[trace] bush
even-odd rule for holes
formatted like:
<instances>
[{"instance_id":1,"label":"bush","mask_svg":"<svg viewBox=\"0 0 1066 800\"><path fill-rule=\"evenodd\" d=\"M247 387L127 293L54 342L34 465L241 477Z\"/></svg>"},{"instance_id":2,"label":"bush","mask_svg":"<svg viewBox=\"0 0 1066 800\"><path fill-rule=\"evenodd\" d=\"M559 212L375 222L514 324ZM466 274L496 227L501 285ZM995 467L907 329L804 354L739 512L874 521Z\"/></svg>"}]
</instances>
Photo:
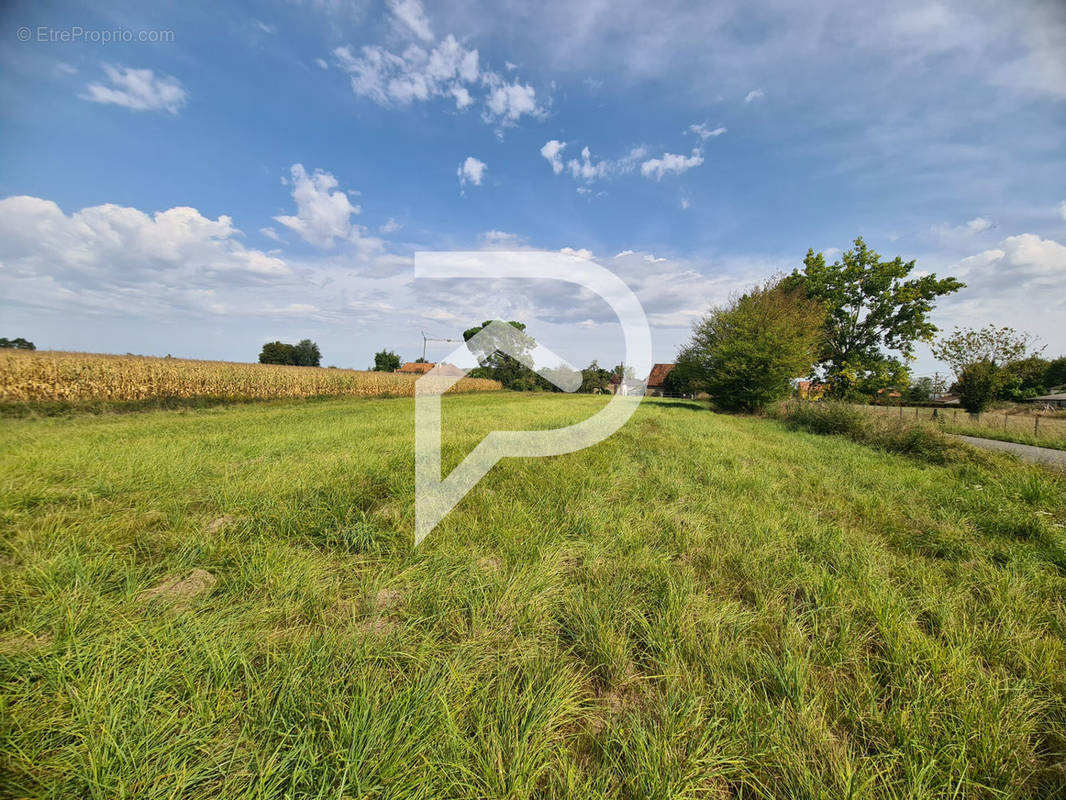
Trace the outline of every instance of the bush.
<instances>
[{"instance_id":1,"label":"bush","mask_svg":"<svg viewBox=\"0 0 1066 800\"><path fill-rule=\"evenodd\" d=\"M797 406L789 406L784 417L790 426L803 428L811 432L826 435L840 435L855 436L863 430L867 421L862 411L847 403L831 401L825 401L814 403L801 403Z\"/></svg>"}]
</instances>

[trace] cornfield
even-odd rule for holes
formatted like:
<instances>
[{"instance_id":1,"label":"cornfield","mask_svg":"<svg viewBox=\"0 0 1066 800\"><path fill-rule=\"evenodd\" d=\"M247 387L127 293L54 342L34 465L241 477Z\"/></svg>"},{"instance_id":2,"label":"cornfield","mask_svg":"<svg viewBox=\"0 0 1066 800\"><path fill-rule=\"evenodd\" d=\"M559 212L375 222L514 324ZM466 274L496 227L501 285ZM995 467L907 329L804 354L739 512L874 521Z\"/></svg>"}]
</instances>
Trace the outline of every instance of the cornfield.
<instances>
[{"instance_id":1,"label":"cornfield","mask_svg":"<svg viewBox=\"0 0 1066 800\"><path fill-rule=\"evenodd\" d=\"M0 350L0 400L33 402L54 401L74 402L91 401L131 401L164 398L193 398L256 399L328 396L413 396L417 376L410 375L330 368L302 367L132 356L124 356L48 351ZM493 391L502 388L498 381L464 378L451 390L458 392Z\"/></svg>"}]
</instances>

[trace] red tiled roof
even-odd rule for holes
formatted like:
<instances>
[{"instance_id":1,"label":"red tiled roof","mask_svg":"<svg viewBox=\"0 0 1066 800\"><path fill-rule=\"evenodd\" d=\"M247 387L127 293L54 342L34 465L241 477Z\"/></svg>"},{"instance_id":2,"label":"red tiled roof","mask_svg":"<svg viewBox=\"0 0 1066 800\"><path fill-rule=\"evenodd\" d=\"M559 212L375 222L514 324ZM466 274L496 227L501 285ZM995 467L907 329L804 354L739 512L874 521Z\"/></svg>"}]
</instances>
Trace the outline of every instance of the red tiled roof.
<instances>
[{"instance_id":1,"label":"red tiled roof","mask_svg":"<svg viewBox=\"0 0 1066 800\"><path fill-rule=\"evenodd\" d=\"M436 364L430 363L408 362L400 367L397 372L401 373L424 374L430 371Z\"/></svg>"},{"instance_id":2,"label":"red tiled roof","mask_svg":"<svg viewBox=\"0 0 1066 800\"><path fill-rule=\"evenodd\" d=\"M646 384L649 387L660 387L664 384L666 377L676 364L668 363L658 363L653 365Z\"/></svg>"}]
</instances>

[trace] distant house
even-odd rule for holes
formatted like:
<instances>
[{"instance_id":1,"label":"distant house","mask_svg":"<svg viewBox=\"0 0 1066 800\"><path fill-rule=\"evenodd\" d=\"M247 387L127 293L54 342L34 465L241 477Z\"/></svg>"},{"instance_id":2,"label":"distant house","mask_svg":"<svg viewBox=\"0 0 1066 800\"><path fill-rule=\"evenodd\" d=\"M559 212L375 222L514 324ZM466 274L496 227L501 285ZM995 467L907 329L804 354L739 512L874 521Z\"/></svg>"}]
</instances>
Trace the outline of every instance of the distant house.
<instances>
[{"instance_id":1,"label":"distant house","mask_svg":"<svg viewBox=\"0 0 1066 800\"><path fill-rule=\"evenodd\" d=\"M825 385L819 382L803 379L795 382L795 386L798 398L805 400L813 400L821 398L824 393Z\"/></svg>"},{"instance_id":2,"label":"distant house","mask_svg":"<svg viewBox=\"0 0 1066 800\"><path fill-rule=\"evenodd\" d=\"M1066 391L1038 396L1028 399L1028 402L1047 408L1055 408L1059 409L1066 408Z\"/></svg>"},{"instance_id":3,"label":"distant house","mask_svg":"<svg viewBox=\"0 0 1066 800\"><path fill-rule=\"evenodd\" d=\"M424 374L430 371L435 365L434 363L420 362L408 362L403 364L400 368L396 370L397 373L412 374Z\"/></svg>"},{"instance_id":4,"label":"distant house","mask_svg":"<svg viewBox=\"0 0 1066 800\"><path fill-rule=\"evenodd\" d=\"M880 404L890 402L899 401L902 396L898 390L882 388L877 390L874 400L876 404Z\"/></svg>"},{"instance_id":5,"label":"distant house","mask_svg":"<svg viewBox=\"0 0 1066 800\"><path fill-rule=\"evenodd\" d=\"M955 406L960 405L960 400L959 396L951 393L934 393L931 397L931 402L940 405L946 406L951 405Z\"/></svg>"},{"instance_id":6,"label":"distant house","mask_svg":"<svg viewBox=\"0 0 1066 800\"><path fill-rule=\"evenodd\" d=\"M645 392L645 396L662 396L665 391L665 382L668 374L673 370L676 365L671 363L657 363L654 364L647 380Z\"/></svg>"}]
</instances>

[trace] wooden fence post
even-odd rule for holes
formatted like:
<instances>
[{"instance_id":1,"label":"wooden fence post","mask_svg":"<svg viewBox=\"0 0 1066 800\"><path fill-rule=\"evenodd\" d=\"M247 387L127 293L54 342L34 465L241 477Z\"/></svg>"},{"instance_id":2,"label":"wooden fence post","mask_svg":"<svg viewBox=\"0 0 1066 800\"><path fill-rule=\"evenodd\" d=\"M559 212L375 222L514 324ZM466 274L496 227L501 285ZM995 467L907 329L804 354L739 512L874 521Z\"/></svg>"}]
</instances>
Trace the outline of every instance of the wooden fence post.
<instances>
[{"instance_id":1,"label":"wooden fence post","mask_svg":"<svg viewBox=\"0 0 1066 800\"><path fill-rule=\"evenodd\" d=\"M1038 436L1040 416L1034 416L1034 437Z\"/></svg>"}]
</instances>

